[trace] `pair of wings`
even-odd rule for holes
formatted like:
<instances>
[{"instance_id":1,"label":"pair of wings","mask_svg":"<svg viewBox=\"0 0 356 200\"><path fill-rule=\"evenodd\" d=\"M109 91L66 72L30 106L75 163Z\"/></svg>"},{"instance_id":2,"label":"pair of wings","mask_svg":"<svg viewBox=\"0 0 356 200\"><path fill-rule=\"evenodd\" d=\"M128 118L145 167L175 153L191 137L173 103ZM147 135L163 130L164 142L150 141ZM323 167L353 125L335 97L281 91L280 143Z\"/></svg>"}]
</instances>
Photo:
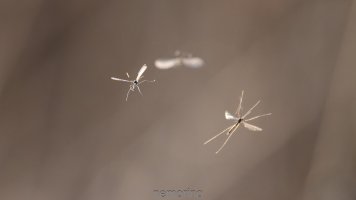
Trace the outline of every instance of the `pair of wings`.
<instances>
[{"instance_id":1,"label":"pair of wings","mask_svg":"<svg viewBox=\"0 0 356 200\"><path fill-rule=\"evenodd\" d=\"M246 128L252 131L262 131L262 128L252 125L244 121L242 121L242 123L244 126ZM230 113L227 111L225 111L225 118L229 120L238 120L238 118L234 116Z\"/></svg>"},{"instance_id":2,"label":"pair of wings","mask_svg":"<svg viewBox=\"0 0 356 200\"><path fill-rule=\"evenodd\" d=\"M159 69L169 69L183 65L190 68L199 68L203 66L204 64L204 60L198 57L177 57L175 58L165 58L157 59L155 62L155 66Z\"/></svg>"}]
</instances>

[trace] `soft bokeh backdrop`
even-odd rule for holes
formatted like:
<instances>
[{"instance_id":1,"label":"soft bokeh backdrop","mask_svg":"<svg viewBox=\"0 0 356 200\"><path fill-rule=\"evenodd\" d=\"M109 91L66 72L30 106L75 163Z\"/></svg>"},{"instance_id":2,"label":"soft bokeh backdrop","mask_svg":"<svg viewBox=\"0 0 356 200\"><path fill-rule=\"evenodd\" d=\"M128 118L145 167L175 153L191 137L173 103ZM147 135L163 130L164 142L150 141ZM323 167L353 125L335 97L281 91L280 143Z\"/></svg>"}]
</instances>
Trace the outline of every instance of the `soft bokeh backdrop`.
<instances>
[{"instance_id":1,"label":"soft bokeh backdrop","mask_svg":"<svg viewBox=\"0 0 356 200\"><path fill-rule=\"evenodd\" d=\"M218 1L158 0L145 1L125 0L0 0L0 200L77 200L192 199L192 197L179 197L171 193L164 195L154 191L193 189L203 191L194 199L275 200L295 199L306 200L356 200L356 0L222 0ZM273 112L272 116L255 120L254 124L265 129L260 133L253 133L241 127L218 156L214 153L224 141L224 136L206 146L202 143L230 124L224 118L224 110L235 111L241 90L245 90L244 109L248 108L261 98L262 102L253 113ZM153 66L155 58L171 56L176 49L192 53L205 59L206 65L200 69L178 68L162 72ZM145 62L149 67L144 77L158 80L153 84L148 83L142 86L143 97L134 92L125 103L128 84L110 81L110 76L125 77L125 73L135 74Z\"/></svg>"}]
</instances>

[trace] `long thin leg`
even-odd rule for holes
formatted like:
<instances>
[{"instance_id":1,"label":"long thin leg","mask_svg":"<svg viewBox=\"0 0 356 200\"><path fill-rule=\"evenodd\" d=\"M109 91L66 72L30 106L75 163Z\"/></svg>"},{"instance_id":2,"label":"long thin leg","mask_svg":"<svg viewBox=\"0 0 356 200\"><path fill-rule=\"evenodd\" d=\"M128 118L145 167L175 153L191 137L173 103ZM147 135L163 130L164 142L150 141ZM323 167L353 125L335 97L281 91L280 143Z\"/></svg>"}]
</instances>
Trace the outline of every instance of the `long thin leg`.
<instances>
[{"instance_id":1,"label":"long thin leg","mask_svg":"<svg viewBox=\"0 0 356 200\"><path fill-rule=\"evenodd\" d=\"M260 102L260 99L254 106L250 108L242 118L244 118L248 116L252 111Z\"/></svg>"},{"instance_id":2,"label":"long thin leg","mask_svg":"<svg viewBox=\"0 0 356 200\"><path fill-rule=\"evenodd\" d=\"M138 90L141 95L143 96L143 95L138 85L137 86Z\"/></svg>"},{"instance_id":3,"label":"long thin leg","mask_svg":"<svg viewBox=\"0 0 356 200\"><path fill-rule=\"evenodd\" d=\"M223 144L218 150L219 151L214 152L217 154L221 151L228 141L233 134L233 132L234 134L236 130L240 124L238 124L235 129L231 132L231 135L230 133L228 137Z\"/></svg>"},{"instance_id":4,"label":"long thin leg","mask_svg":"<svg viewBox=\"0 0 356 200\"><path fill-rule=\"evenodd\" d=\"M155 80L150 81L152 80L143 80L136 85L138 85L144 82L155 82Z\"/></svg>"},{"instance_id":5,"label":"long thin leg","mask_svg":"<svg viewBox=\"0 0 356 200\"><path fill-rule=\"evenodd\" d=\"M266 113L268 114L264 114L253 117L245 120L243 121L250 121L261 117L270 115L273 113Z\"/></svg>"},{"instance_id":6,"label":"long thin leg","mask_svg":"<svg viewBox=\"0 0 356 200\"><path fill-rule=\"evenodd\" d=\"M216 138L226 131L233 127L235 125L232 125L230 126L216 135L204 143L204 145L208 143Z\"/></svg>"},{"instance_id":7,"label":"long thin leg","mask_svg":"<svg viewBox=\"0 0 356 200\"><path fill-rule=\"evenodd\" d=\"M126 100L127 102L129 95L130 91L132 90L130 88L127 93Z\"/></svg>"},{"instance_id":8,"label":"long thin leg","mask_svg":"<svg viewBox=\"0 0 356 200\"><path fill-rule=\"evenodd\" d=\"M228 135L236 129L239 125L240 124L236 124L225 134Z\"/></svg>"},{"instance_id":9,"label":"long thin leg","mask_svg":"<svg viewBox=\"0 0 356 200\"><path fill-rule=\"evenodd\" d=\"M240 101L237 109L235 113L236 116L236 113L239 118L242 117L240 115L242 103L244 92L242 89L242 93L240 97Z\"/></svg>"}]
</instances>

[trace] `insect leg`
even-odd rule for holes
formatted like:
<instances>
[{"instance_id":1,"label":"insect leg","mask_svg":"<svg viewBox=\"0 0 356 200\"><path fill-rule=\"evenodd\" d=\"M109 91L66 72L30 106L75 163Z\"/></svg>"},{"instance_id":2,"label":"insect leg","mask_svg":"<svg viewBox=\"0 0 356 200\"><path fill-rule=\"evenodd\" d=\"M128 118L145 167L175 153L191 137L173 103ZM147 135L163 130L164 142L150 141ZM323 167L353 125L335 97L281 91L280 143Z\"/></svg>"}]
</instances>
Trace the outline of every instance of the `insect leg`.
<instances>
[{"instance_id":1,"label":"insect leg","mask_svg":"<svg viewBox=\"0 0 356 200\"><path fill-rule=\"evenodd\" d=\"M252 111L260 102L260 99L258 102L245 113L242 118L244 118L248 116Z\"/></svg>"},{"instance_id":2,"label":"insect leg","mask_svg":"<svg viewBox=\"0 0 356 200\"><path fill-rule=\"evenodd\" d=\"M155 82L155 80L143 80L136 85L138 85L142 83L147 81L148 82Z\"/></svg>"},{"instance_id":3,"label":"insect leg","mask_svg":"<svg viewBox=\"0 0 356 200\"><path fill-rule=\"evenodd\" d=\"M226 135L228 135L236 129L239 125L240 124L235 124L227 133L226 131Z\"/></svg>"},{"instance_id":4,"label":"insect leg","mask_svg":"<svg viewBox=\"0 0 356 200\"><path fill-rule=\"evenodd\" d=\"M240 112L241 114L242 102L244 93L243 89L240 97L240 99L239 104L237 109L235 113L236 116L236 113L238 117L240 118L241 116Z\"/></svg>"},{"instance_id":5,"label":"insect leg","mask_svg":"<svg viewBox=\"0 0 356 200\"><path fill-rule=\"evenodd\" d=\"M233 134L233 132L234 134L237 128L238 128L239 124L238 124L234 130L233 128L233 130L229 135L228 137L223 144L218 150L219 151L214 152L217 154L221 151L228 141Z\"/></svg>"},{"instance_id":6,"label":"insect leg","mask_svg":"<svg viewBox=\"0 0 356 200\"><path fill-rule=\"evenodd\" d=\"M141 95L143 96L143 95L138 85L137 86L138 90Z\"/></svg>"},{"instance_id":7,"label":"insect leg","mask_svg":"<svg viewBox=\"0 0 356 200\"><path fill-rule=\"evenodd\" d=\"M261 117L270 115L273 113L266 113L268 114L264 114L253 117L245 120L243 121L250 121Z\"/></svg>"},{"instance_id":8,"label":"insect leg","mask_svg":"<svg viewBox=\"0 0 356 200\"><path fill-rule=\"evenodd\" d=\"M131 90L131 88L130 88L127 93L126 100L127 102L129 95L129 94Z\"/></svg>"},{"instance_id":9,"label":"insect leg","mask_svg":"<svg viewBox=\"0 0 356 200\"><path fill-rule=\"evenodd\" d=\"M204 145L208 143L216 138L226 131L232 128L234 125L230 126L216 135L204 143Z\"/></svg>"}]
</instances>

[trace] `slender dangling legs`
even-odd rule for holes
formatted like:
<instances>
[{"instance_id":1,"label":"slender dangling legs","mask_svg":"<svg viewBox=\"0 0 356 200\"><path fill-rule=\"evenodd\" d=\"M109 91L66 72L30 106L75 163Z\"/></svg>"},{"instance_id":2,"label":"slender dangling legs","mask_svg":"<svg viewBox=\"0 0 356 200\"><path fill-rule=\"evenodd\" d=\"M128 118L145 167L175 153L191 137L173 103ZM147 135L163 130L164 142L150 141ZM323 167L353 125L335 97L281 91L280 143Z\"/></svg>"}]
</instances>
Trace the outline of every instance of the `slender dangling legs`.
<instances>
[{"instance_id":1,"label":"slender dangling legs","mask_svg":"<svg viewBox=\"0 0 356 200\"><path fill-rule=\"evenodd\" d=\"M206 144L213 140L219 136L223 133L232 128L234 125L233 125L231 126L230 126L216 135L204 143L205 144Z\"/></svg>"}]
</instances>

